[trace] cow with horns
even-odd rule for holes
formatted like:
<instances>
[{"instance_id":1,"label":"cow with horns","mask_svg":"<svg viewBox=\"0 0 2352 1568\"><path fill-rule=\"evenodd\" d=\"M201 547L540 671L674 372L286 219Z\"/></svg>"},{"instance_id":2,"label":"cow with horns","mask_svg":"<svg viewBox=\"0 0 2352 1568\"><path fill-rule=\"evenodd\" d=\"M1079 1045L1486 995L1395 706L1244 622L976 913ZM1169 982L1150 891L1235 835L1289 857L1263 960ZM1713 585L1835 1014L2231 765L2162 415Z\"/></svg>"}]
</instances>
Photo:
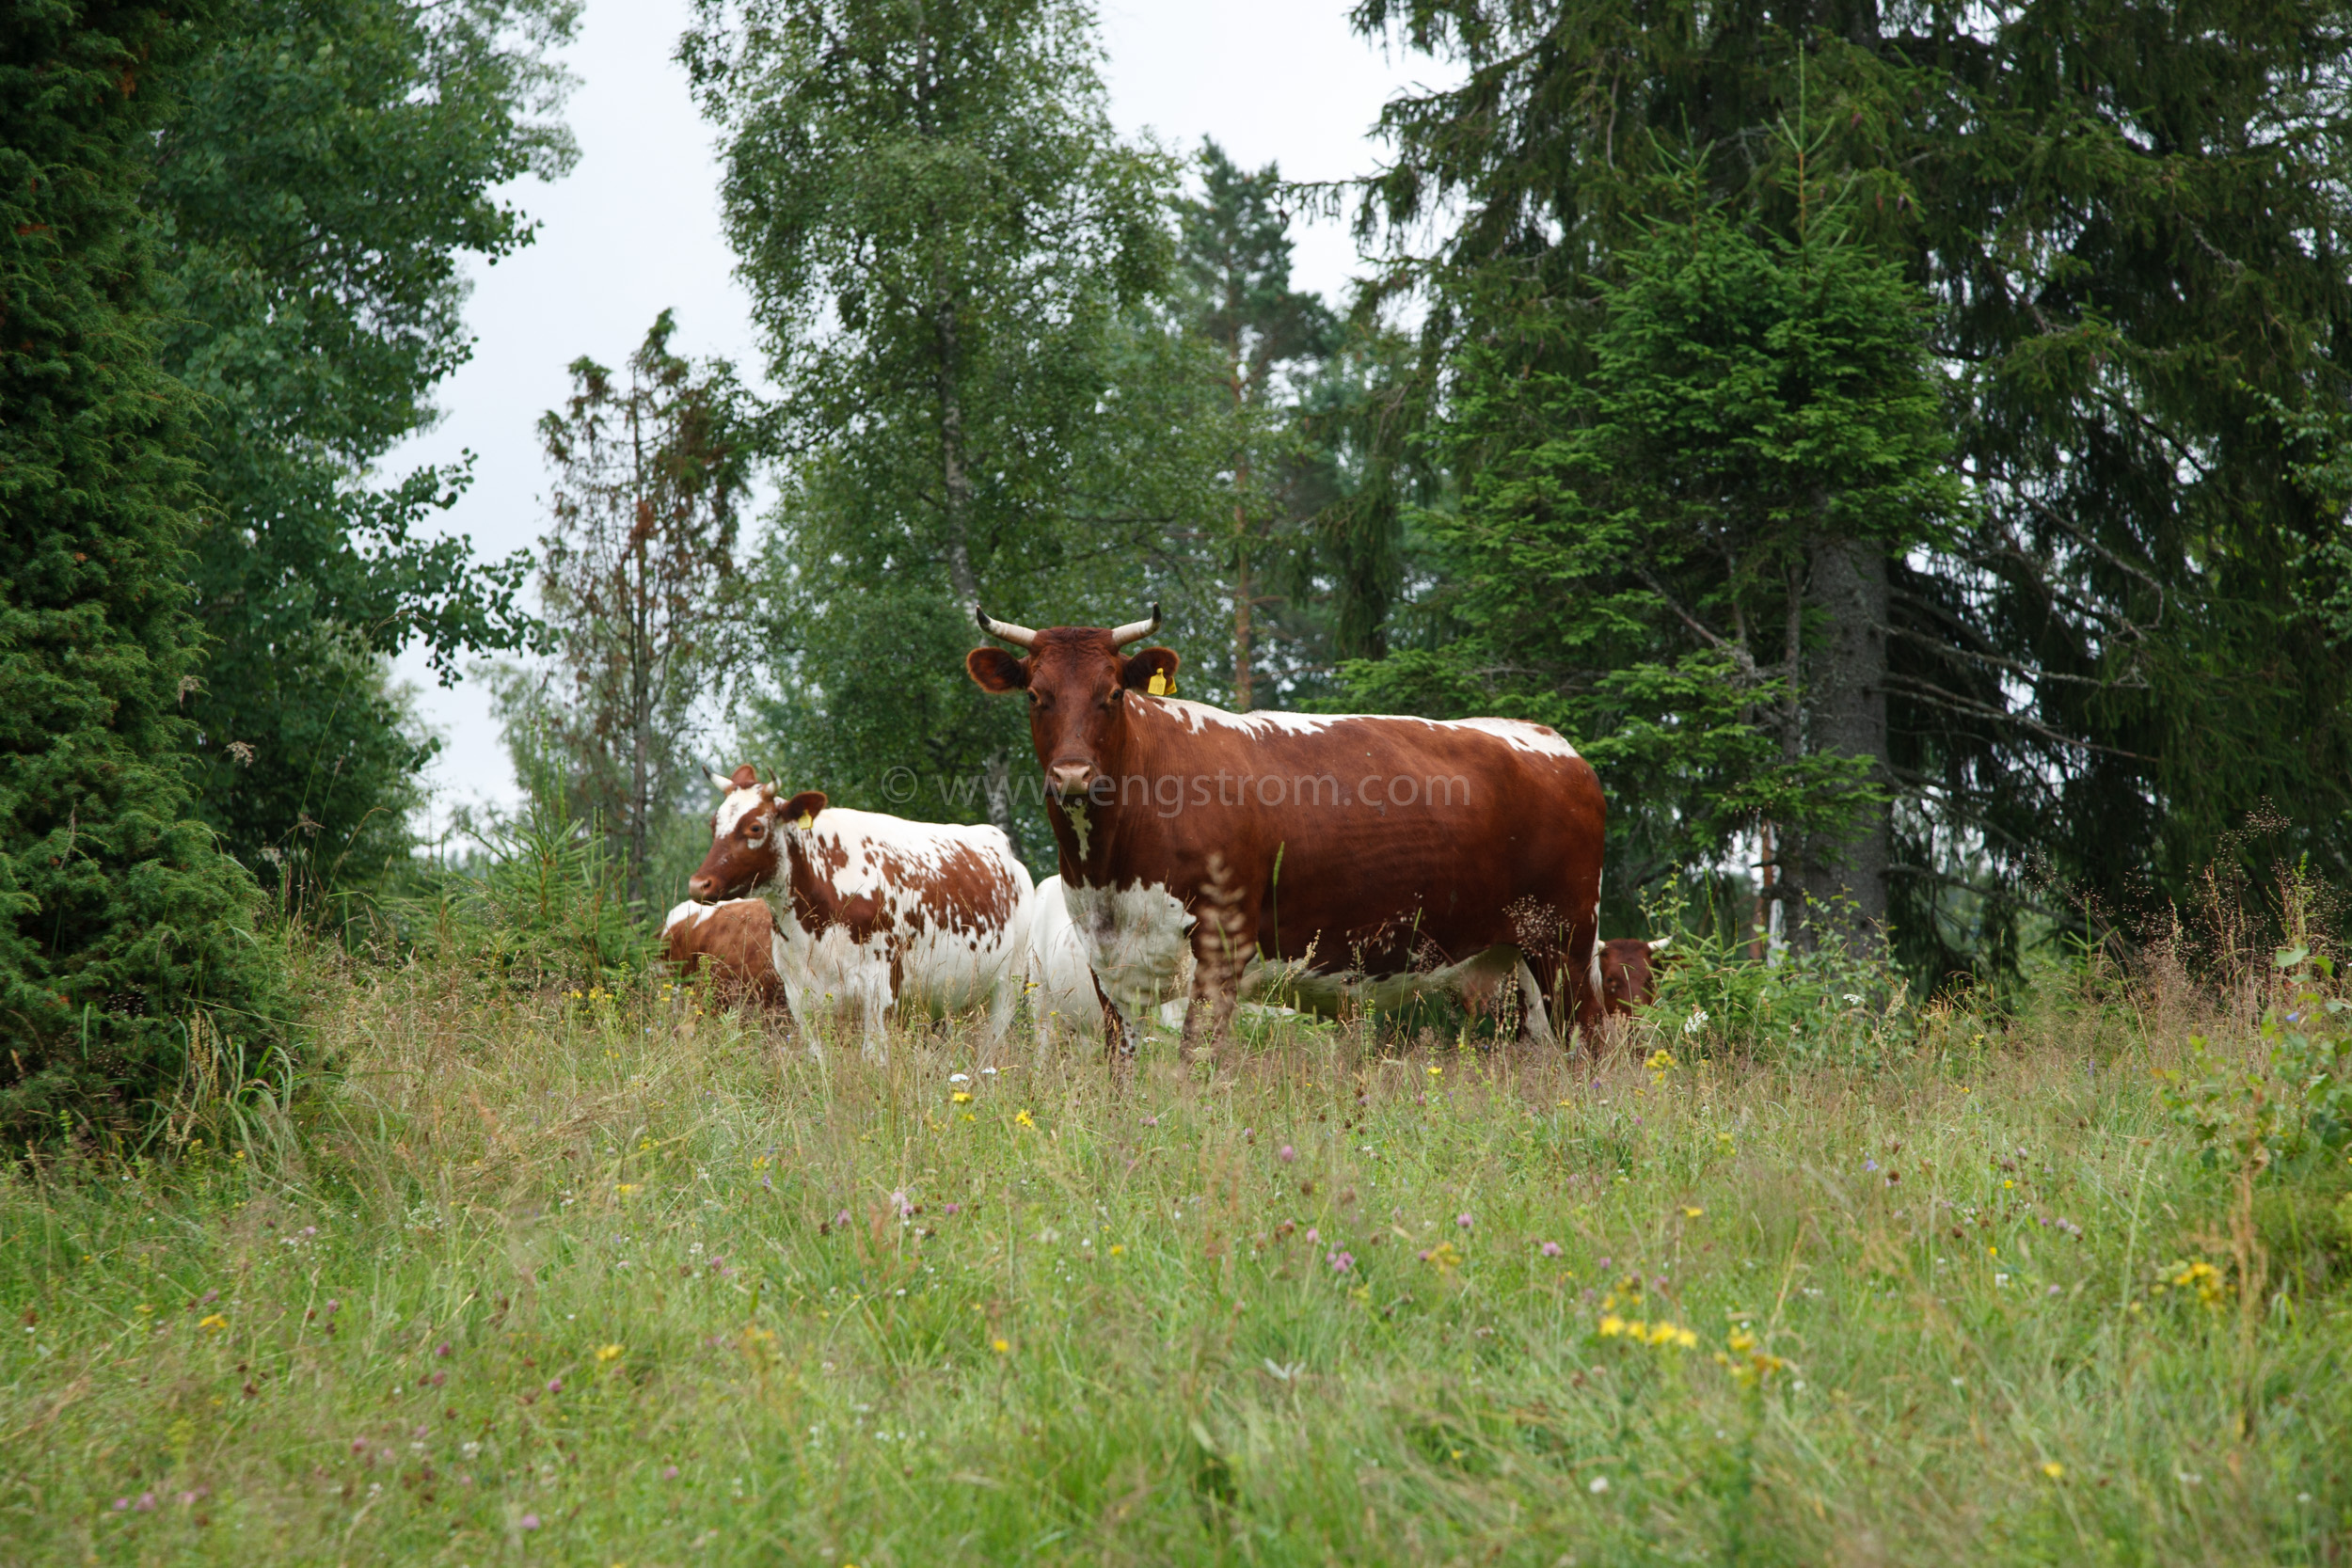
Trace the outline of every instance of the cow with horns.
<instances>
[{"instance_id":1,"label":"cow with horns","mask_svg":"<svg viewBox=\"0 0 2352 1568\"><path fill-rule=\"evenodd\" d=\"M884 1021L894 1007L937 1014L985 1007L990 1038L1002 1039L1022 996L1033 889L1004 832L993 827L918 823L882 814L829 806L822 792L805 791L785 800L748 765L729 778L707 772L723 796L713 817L713 847L687 888L698 903L759 895L774 912L773 959L787 1006L813 1042L816 1020L830 1010L856 1021L868 1054L876 1053Z\"/></svg>"},{"instance_id":2,"label":"cow with horns","mask_svg":"<svg viewBox=\"0 0 2352 1568\"><path fill-rule=\"evenodd\" d=\"M991 693L1025 692L1070 913L1086 944L1111 1048L1131 1055L1141 1012L1168 990L1187 951L1196 962L1184 1038L1187 1057L1225 1037L1245 978L1274 979L1284 996L1322 1007L1350 997L1386 1006L1416 992L1454 990L1476 1002L1516 980L1529 1035L1552 1040L1551 1005L1565 1004L1589 1034L1603 1007L1596 942L1605 808L1595 771L1551 729L1521 721L1228 712L1172 696L1179 657L1164 646L1123 652L1157 628L1160 615L1115 628L1031 628L995 620L973 607L979 626L1024 654L982 646L967 656L970 677Z\"/></svg>"}]
</instances>

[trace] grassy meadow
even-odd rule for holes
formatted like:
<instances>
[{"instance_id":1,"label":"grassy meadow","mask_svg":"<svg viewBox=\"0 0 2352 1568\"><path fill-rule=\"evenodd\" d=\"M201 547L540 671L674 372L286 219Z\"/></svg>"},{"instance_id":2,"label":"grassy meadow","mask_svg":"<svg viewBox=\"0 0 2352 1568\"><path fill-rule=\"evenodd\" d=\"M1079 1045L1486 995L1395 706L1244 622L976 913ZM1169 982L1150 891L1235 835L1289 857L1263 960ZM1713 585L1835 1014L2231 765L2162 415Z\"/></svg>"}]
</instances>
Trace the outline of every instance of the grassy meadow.
<instances>
[{"instance_id":1,"label":"grassy meadow","mask_svg":"<svg viewBox=\"0 0 2352 1568\"><path fill-rule=\"evenodd\" d=\"M135 1155L41 1156L0 1186L0 1560L31 1563L931 1563L1013 1561L1631 1563L2336 1562L2352 1527L2352 1330L2336 1184L2252 1194L2201 1164L2156 1089L2193 1033L2251 1050L2251 1022L2179 984L2059 974L2010 1014L1855 1014L1839 1048L1792 1065L1666 1022L1597 1062L1525 1045L1474 1050L1367 1021L1263 1025L1220 1074L1181 1069L1165 1039L1119 1085L1089 1052L982 1047L953 1030L899 1034L880 1063L665 988L501 995L452 963L385 969L310 959L317 1042L336 1069L273 1103L215 1101Z\"/></svg>"}]
</instances>

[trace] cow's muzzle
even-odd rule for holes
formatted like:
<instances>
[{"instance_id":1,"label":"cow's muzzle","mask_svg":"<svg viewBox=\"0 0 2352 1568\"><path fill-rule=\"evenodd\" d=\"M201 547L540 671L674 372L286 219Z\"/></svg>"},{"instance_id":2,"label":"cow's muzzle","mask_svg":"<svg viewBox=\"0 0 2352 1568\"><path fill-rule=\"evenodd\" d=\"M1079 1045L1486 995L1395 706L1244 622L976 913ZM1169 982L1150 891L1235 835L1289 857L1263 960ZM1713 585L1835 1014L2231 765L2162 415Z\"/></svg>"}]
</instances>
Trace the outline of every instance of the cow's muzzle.
<instances>
[{"instance_id":1,"label":"cow's muzzle","mask_svg":"<svg viewBox=\"0 0 2352 1568\"><path fill-rule=\"evenodd\" d=\"M1081 762L1052 765L1047 770L1048 784L1057 798L1064 801L1074 801L1087 794L1093 781L1094 769L1090 764Z\"/></svg>"},{"instance_id":2,"label":"cow's muzzle","mask_svg":"<svg viewBox=\"0 0 2352 1568\"><path fill-rule=\"evenodd\" d=\"M690 878L686 885L689 897L699 903L710 903L718 900L721 889L718 879L709 873L698 872Z\"/></svg>"}]
</instances>

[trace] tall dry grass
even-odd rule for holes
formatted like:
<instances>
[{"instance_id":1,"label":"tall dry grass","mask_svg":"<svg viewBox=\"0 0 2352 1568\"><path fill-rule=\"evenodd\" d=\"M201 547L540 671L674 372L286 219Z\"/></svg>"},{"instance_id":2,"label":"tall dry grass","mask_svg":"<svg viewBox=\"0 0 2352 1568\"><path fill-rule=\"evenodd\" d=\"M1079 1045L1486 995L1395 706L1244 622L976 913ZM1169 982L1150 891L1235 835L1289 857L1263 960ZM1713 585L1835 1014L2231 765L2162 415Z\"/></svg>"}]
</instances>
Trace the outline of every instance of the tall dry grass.
<instances>
[{"instance_id":1,"label":"tall dry grass","mask_svg":"<svg viewBox=\"0 0 2352 1568\"><path fill-rule=\"evenodd\" d=\"M376 968L317 958L318 1042L337 1069L277 1110L184 1123L179 1153L28 1173L0 1191L0 1293L13 1323L0 1362L0 1499L23 1560L850 1562L1120 1560L1630 1562L2334 1561L2351 1516L2341 1233L2324 1182L2287 1217L2238 1214L2229 1172L2206 1169L2158 1092L2193 1036L2259 1053L2255 1017L2171 959L2133 976L2096 961L2045 982L2018 1012L1847 1010L1840 1052L1790 1062L1662 1018L1601 1062L1526 1046L1462 1050L1364 1022L1264 1025L1219 1077L1182 1071L1163 1040L1120 1083L1094 1058L940 1029L895 1033L882 1061L661 988L504 992L455 963Z\"/></svg>"}]
</instances>

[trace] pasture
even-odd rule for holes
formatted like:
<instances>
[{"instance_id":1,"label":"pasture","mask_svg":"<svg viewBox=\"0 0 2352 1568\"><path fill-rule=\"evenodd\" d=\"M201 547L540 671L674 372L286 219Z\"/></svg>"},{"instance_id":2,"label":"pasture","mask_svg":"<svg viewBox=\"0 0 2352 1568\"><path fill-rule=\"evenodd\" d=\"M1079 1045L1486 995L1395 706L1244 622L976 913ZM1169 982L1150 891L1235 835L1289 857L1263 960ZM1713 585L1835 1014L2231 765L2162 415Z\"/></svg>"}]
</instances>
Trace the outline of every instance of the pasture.
<instances>
[{"instance_id":1,"label":"pasture","mask_svg":"<svg viewBox=\"0 0 2352 1568\"><path fill-rule=\"evenodd\" d=\"M2243 1043L2249 1028L2175 987L2056 974L2010 1015L1856 1016L1837 1050L1799 1065L1667 1028L1598 1063L1521 1045L1482 1051L1359 1022L1258 1025L1226 1075L1183 1071L1161 1036L1122 1086L1088 1053L983 1052L957 1032L895 1033L880 1064L845 1043L813 1056L763 1019L704 1006L691 989L500 994L451 964L386 971L310 957L306 983L332 1075L236 1117L217 1102L138 1156L87 1152L0 1186L0 1558L30 1562L764 1563L1141 1562L2316 1562L2340 1560L2352 1507L2343 1239L2333 1191L2240 1212L2158 1101L2153 1070L2179 1061L2192 1031Z\"/></svg>"}]
</instances>

